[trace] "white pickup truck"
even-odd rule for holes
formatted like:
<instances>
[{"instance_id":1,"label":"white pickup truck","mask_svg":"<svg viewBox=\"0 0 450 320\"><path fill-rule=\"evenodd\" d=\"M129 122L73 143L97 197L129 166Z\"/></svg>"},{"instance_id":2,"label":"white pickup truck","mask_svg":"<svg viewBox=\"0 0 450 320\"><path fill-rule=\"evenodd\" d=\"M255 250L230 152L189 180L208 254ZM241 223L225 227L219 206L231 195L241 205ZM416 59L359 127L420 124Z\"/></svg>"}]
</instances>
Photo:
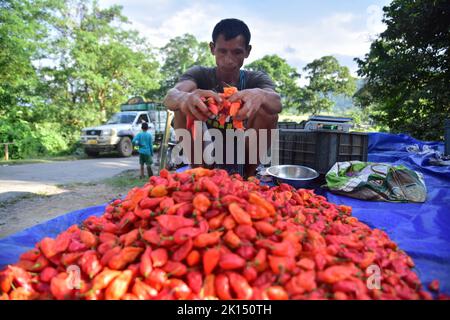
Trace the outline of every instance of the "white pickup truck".
<instances>
[{"instance_id":1,"label":"white pickup truck","mask_svg":"<svg viewBox=\"0 0 450 320\"><path fill-rule=\"evenodd\" d=\"M141 124L146 121L149 125L149 131L152 135L156 144L160 141L165 130L167 115L166 110L154 103L150 102L146 102L141 98L134 98L129 100L126 104L121 105L121 111L116 113L103 125L93 127L83 128L81 135L81 143L85 151L88 156L97 156L101 152L108 152L117 151L122 157L128 157L132 155L133 150L132 141L133 137L141 131Z\"/></svg>"}]
</instances>

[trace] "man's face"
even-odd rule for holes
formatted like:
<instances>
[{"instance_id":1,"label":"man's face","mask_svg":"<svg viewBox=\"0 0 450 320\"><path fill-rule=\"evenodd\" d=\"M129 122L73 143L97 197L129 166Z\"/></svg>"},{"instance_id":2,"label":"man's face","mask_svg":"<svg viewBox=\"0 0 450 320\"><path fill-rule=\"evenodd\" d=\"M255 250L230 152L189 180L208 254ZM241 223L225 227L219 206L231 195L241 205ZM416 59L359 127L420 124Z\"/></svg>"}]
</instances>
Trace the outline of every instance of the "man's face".
<instances>
[{"instance_id":1,"label":"man's face","mask_svg":"<svg viewBox=\"0 0 450 320\"><path fill-rule=\"evenodd\" d=\"M241 35L240 35L235 38L226 41L223 35L219 35L217 39L215 44L211 42L210 44L211 52L215 57L217 66L220 71L225 74L234 74L238 72L242 66L245 58L249 57L251 46L247 47L245 42L245 38Z\"/></svg>"}]
</instances>

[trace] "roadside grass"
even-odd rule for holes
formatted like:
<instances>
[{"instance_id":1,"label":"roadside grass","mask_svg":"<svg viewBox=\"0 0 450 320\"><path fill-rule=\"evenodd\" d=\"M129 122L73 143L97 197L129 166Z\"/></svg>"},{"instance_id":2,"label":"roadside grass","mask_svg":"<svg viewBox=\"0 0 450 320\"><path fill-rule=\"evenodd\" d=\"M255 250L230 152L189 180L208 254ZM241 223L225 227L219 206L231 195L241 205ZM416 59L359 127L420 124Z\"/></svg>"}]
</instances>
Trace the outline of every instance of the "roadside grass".
<instances>
[{"instance_id":1,"label":"roadside grass","mask_svg":"<svg viewBox=\"0 0 450 320\"><path fill-rule=\"evenodd\" d=\"M148 178L142 179L139 178L139 170L127 170L113 177L93 182L83 183L79 183L59 184L55 187L66 190L63 192L70 192L75 189L86 187L93 192L97 189L106 186L110 186L114 191L112 195L116 192L119 197L128 193L128 191L135 187L141 187L148 182ZM24 192L24 194L11 199L9 199L0 203L0 208L5 208L25 200L31 200L41 198L48 198L57 196L60 194L48 194L45 192L35 192L37 193Z\"/></svg>"},{"instance_id":2,"label":"roadside grass","mask_svg":"<svg viewBox=\"0 0 450 320\"><path fill-rule=\"evenodd\" d=\"M5 208L9 206L13 205L21 201L26 200L40 198L47 198L53 196L50 194L48 194L44 192L39 192L35 193L29 192L24 192L24 194L16 197L12 199L8 199L4 201L0 202L0 208Z\"/></svg>"},{"instance_id":3,"label":"roadside grass","mask_svg":"<svg viewBox=\"0 0 450 320\"><path fill-rule=\"evenodd\" d=\"M106 184L111 186L116 189L121 190L126 189L130 189L134 187L141 187L148 182L148 178L140 179L139 174L140 176L139 170L127 170L113 177L102 180L98 183Z\"/></svg>"},{"instance_id":4,"label":"roadside grass","mask_svg":"<svg viewBox=\"0 0 450 320\"><path fill-rule=\"evenodd\" d=\"M44 163L48 163L56 161L70 161L75 160L88 159L88 157L84 155L66 155L68 156L63 156L45 157L37 159L11 159L7 161L5 161L3 157L0 161L0 165L16 165L27 164Z\"/></svg>"},{"instance_id":5,"label":"roadside grass","mask_svg":"<svg viewBox=\"0 0 450 320\"><path fill-rule=\"evenodd\" d=\"M89 187L103 185L107 185L112 187L117 190L128 190L134 187L141 187L148 182L148 178L140 179L139 174L140 176L139 170L130 169L123 172L112 177L97 181L93 182L81 183L77 183L61 184L55 185L59 188L73 189L78 187L82 187L84 186Z\"/></svg>"}]
</instances>

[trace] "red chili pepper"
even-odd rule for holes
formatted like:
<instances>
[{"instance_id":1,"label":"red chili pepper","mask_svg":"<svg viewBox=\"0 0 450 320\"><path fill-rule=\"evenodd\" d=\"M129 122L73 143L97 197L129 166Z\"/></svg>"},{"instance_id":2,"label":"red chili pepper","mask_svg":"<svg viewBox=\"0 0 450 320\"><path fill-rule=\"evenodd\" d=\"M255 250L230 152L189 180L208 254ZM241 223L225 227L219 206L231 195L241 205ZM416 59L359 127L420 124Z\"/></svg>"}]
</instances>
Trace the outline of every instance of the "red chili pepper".
<instances>
[{"instance_id":1,"label":"red chili pepper","mask_svg":"<svg viewBox=\"0 0 450 320\"><path fill-rule=\"evenodd\" d=\"M278 275L284 273L284 272L293 270L295 267L295 261L293 257L282 257L271 255L269 255L268 258L269 264L273 273Z\"/></svg>"},{"instance_id":2,"label":"red chili pepper","mask_svg":"<svg viewBox=\"0 0 450 320\"><path fill-rule=\"evenodd\" d=\"M186 228L181 228L176 231L173 236L174 238L175 243L180 244L184 243L185 242L189 239L191 239L195 237L200 234L201 230L199 228L195 228L190 227Z\"/></svg>"},{"instance_id":3,"label":"red chili pepper","mask_svg":"<svg viewBox=\"0 0 450 320\"><path fill-rule=\"evenodd\" d=\"M66 300L70 299L73 295L73 288L69 287L68 274L66 273L61 273L57 276L53 278L52 279L50 285L51 294L58 300Z\"/></svg>"},{"instance_id":4,"label":"red chili pepper","mask_svg":"<svg viewBox=\"0 0 450 320\"><path fill-rule=\"evenodd\" d=\"M349 267L345 266L331 266L322 272L321 277L320 275L320 280L326 283L332 284L346 279L352 275L353 273L353 269Z\"/></svg>"},{"instance_id":5,"label":"red chili pepper","mask_svg":"<svg viewBox=\"0 0 450 320\"><path fill-rule=\"evenodd\" d=\"M219 266L224 270L231 270L243 268L245 265L245 260L236 254L232 253L227 253L229 254L223 254L220 258Z\"/></svg>"},{"instance_id":6,"label":"red chili pepper","mask_svg":"<svg viewBox=\"0 0 450 320\"><path fill-rule=\"evenodd\" d=\"M248 225L252 225L252 221L250 215L246 212L236 203L231 203L228 207L229 210L231 214L235 220L238 224Z\"/></svg>"},{"instance_id":7,"label":"red chili pepper","mask_svg":"<svg viewBox=\"0 0 450 320\"><path fill-rule=\"evenodd\" d=\"M230 230L234 229L236 225L236 221L234 219L231 215L229 215L225 217L223 221L223 226L224 226L226 230Z\"/></svg>"},{"instance_id":8,"label":"red chili pepper","mask_svg":"<svg viewBox=\"0 0 450 320\"><path fill-rule=\"evenodd\" d=\"M232 288L237 297L237 299L243 300L247 300L251 298L253 294L253 290L244 277L234 272L229 272L228 275L229 281Z\"/></svg>"},{"instance_id":9,"label":"red chili pepper","mask_svg":"<svg viewBox=\"0 0 450 320\"><path fill-rule=\"evenodd\" d=\"M258 221L254 223L254 226L256 230L265 236L270 236L276 232L276 228L271 224L265 221Z\"/></svg>"},{"instance_id":10,"label":"red chili pepper","mask_svg":"<svg viewBox=\"0 0 450 320\"><path fill-rule=\"evenodd\" d=\"M139 206L137 206L134 211L135 215L140 218L145 220L150 218L152 213L153 212L149 209L143 209Z\"/></svg>"},{"instance_id":11,"label":"red chili pepper","mask_svg":"<svg viewBox=\"0 0 450 320\"><path fill-rule=\"evenodd\" d=\"M146 300L154 298L158 295L158 291L147 284L143 282L138 278L136 279L135 280L134 285L132 289L133 294L139 299L142 300Z\"/></svg>"},{"instance_id":12,"label":"red chili pepper","mask_svg":"<svg viewBox=\"0 0 450 320\"><path fill-rule=\"evenodd\" d=\"M207 250L206 250L204 254L203 255L203 269L205 274L208 275L212 273L212 272L219 262L220 256L220 250L217 248L212 248Z\"/></svg>"},{"instance_id":13,"label":"red chili pepper","mask_svg":"<svg viewBox=\"0 0 450 320\"><path fill-rule=\"evenodd\" d=\"M9 293L11 286L13 282L13 274L11 270L10 269L6 269L0 272L0 290L4 293Z\"/></svg>"},{"instance_id":14,"label":"red chili pepper","mask_svg":"<svg viewBox=\"0 0 450 320\"><path fill-rule=\"evenodd\" d=\"M108 265L111 269L117 270L121 270L125 268L128 264L134 262L142 252L144 250L143 248L131 247L126 247L122 249L120 253L119 253L114 256L109 260Z\"/></svg>"},{"instance_id":15,"label":"red chili pepper","mask_svg":"<svg viewBox=\"0 0 450 320\"><path fill-rule=\"evenodd\" d=\"M159 197L161 198L167 195L168 193L167 187L164 185L158 184L160 185L156 185L152 190L151 188L150 195L153 197Z\"/></svg>"},{"instance_id":16,"label":"red chili pepper","mask_svg":"<svg viewBox=\"0 0 450 320\"><path fill-rule=\"evenodd\" d=\"M40 243L40 248L43 254L48 258L50 258L57 254L55 240L47 237L43 239L42 239Z\"/></svg>"},{"instance_id":17,"label":"red chili pepper","mask_svg":"<svg viewBox=\"0 0 450 320\"><path fill-rule=\"evenodd\" d=\"M98 242L97 238L89 231L87 230L81 230L80 233L80 239L81 241L86 247L91 248L96 247Z\"/></svg>"},{"instance_id":18,"label":"red chili pepper","mask_svg":"<svg viewBox=\"0 0 450 320\"><path fill-rule=\"evenodd\" d=\"M162 200L160 204L160 208L163 210L167 210L174 206L175 204L173 198L167 197Z\"/></svg>"},{"instance_id":19,"label":"red chili pepper","mask_svg":"<svg viewBox=\"0 0 450 320\"><path fill-rule=\"evenodd\" d=\"M267 267L267 251L264 249L260 249L254 259L253 263L257 271L260 272L264 271Z\"/></svg>"},{"instance_id":20,"label":"red chili pepper","mask_svg":"<svg viewBox=\"0 0 450 320\"><path fill-rule=\"evenodd\" d=\"M209 105L208 103L208 108L211 112L212 113L215 115L218 115L219 113L219 108L216 104L212 103L210 103Z\"/></svg>"},{"instance_id":21,"label":"red chili pepper","mask_svg":"<svg viewBox=\"0 0 450 320\"><path fill-rule=\"evenodd\" d=\"M233 119L233 127L236 129L244 130L245 128L243 124L243 121L238 121L240 120Z\"/></svg>"},{"instance_id":22,"label":"red chili pepper","mask_svg":"<svg viewBox=\"0 0 450 320\"><path fill-rule=\"evenodd\" d=\"M191 251L193 247L193 243L192 239L189 239L183 244L172 254L171 259L176 262L180 262L186 258Z\"/></svg>"},{"instance_id":23,"label":"red chili pepper","mask_svg":"<svg viewBox=\"0 0 450 320\"><path fill-rule=\"evenodd\" d=\"M174 293L176 298L179 299L183 300L188 299L191 293L191 290L187 284L183 281L182 280L173 278L174 279L169 279L166 284L172 291Z\"/></svg>"},{"instance_id":24,"label":"red chili pepper","mask_svg":"<svg viewBox=\"0 0 450 320\"><path fill-rule=\"evenodd\" d=\"M225 235L223 239L228 246L234 249L238 248L241 244L241 240L236 234L233 230L229 230Z\"/></svg>"},{"instance_id":25,"label":"red chili pepper","mask_svg":"<svg viewBox=\"0 0 450 320\"><path fill-rule=\"evenodd\" d=\"M276 214L276 211L274 207L271 203L260 196L256 193L255 192L251 192L250 194L249 192L249 202L253 204L258 205L262 207L268 212L270 216L272 216Z\"/></svg>"},{"instance_id":26,"label":"red chili pepper","mask_svg":"<svg viewBox=\"0 0 450 320\"><path fill-rule=\"evenodd\" d=\"M24 253L20 256L20 260L24 260L35 261L40 257L41 253L39 249L35 248L36 249L32 249Z\"/></svg>"},{"instance_id":27,"label":"red chili pepper","mask_svg":"<svg viewBox=\"0 0 450 320\"><path fill-rule=\"evenodd\" d=\"M202 183L203 187L214 197L212 198L218 198L220 194L220 190L218 186L210 179L208 177L204 177L206 178L203 178Z\"/></svg>"},{"instance_id":28,"label":"red chili pepper","mask_svg":"<svg viewBox=\"0 0 450 320\"><path fill-rule=\"evenodd\" d=\"M214 274L210 274L206 276L204 281L203 286L200 293L200 297L204 299L211 298L215 298L216 294L215 289L215 276Z\"/></svg>"},{"instance_id":29,"label":"red chili pepper","mask_svg":"<svg viewBox=\"0 0 450 320\"><path fill-rule=\"evenodd\" d=\"M200 253L196 250L192 250L194 251L191 251L187 258L187 262L188 266L192 267L196 265L200 262Z\"/></svg>"},{"instance_id":30,"label":"red chili pepper","mask_svg":"<svg viewBox=\"0 0 450 320\"><path fill-rule=\"evenodd\" d=\"M198 235L194 240L194 246L200 248L204 248L204 247L216 245L219 242L223 232L215 231L214 232L203 234Z\"/></svg>"},{"instance_id":31,"label":"red chili pepper","mask_svg":"<svg viewBox=\"0 0 450 320\"><path fill-rule=\"evenodd\" d=\"M429 289L432 291L437 292L439 291L439 281L437 280L433 280L429 285Z\"/></svg>"},{"instance_id":32,"label":"red chili pepper","mask_svg":"<svg viewBox=\"0 0 450 320\"><path fill-rule=\"evenodd\" d=\"M146 250L145 251L142 255L141 258L140 267L140 271L141 275L145 278L147 278L152 271L153 270L153 266L152 262L151 255L152 250L150 246L147 246Z\"/></svg>"},{"instance_id":33,"label":"red chili pepper","mask_svg":"<svg viewBox=\"0 0 450 320\"><path fill-rule=\"evenodd\" d=\"M166 281L168 276L166 272L161 269L156 268L150 273L149 277L145 279L145 283L149 284L152 287L159 291L160 291Z\"/></svg>"},{"instance_id":34,"label":"red chili pepper","mask_svg":"<svg viewBox=\"0 0 450 320\"><path fill-rule=\"evenodd\" d=\"M87 274L91 279L102 270L102 266L100 261L99 261L97 256L96 251L86 251L83 255L79 260L79 263L83 272Z\"/></svg>"},{"instance_id":35,"label":"red chili pepper","mask_svg":"<svg viewBox=\"0 0 450 320\"><path fill-rule=\"evenodd\" d=\"M153 209L159 205L162 202L163 198L152 198L146 197L139 202L139 207L143 209Z\"/></svg>"},{"instance_id":36,"label":"red chili pepper","mask_svg":"<svg viewBox=\"0 0 450 320\"><path fill-rule=\"evenodd\" d=\"M176 191L172 193L172 197L176 203L191 202L193 202L192 201L194 197L194 193L190 191Z\"/></svg>"},{"instance_id":37,"label":"red chili pepper","mask_svg":"<svg viewBox=\"0 0 450 320\"><path fill-rule=\"evenodd\" d=\"M108 287L112 280L121 274L121 272L120 271L112 270L106 268L94 278L92 282L92 286L91 291L94 292L98 290L102 290Z\"/></svg>"},{"instance_id":38,"label":"red chili pepper","mask_svg":"<svg viewBox=\"0 0 450 320\"><path fill-rule=\"evenodd\" d=\"M202 213L204 213L208 210L211 205L211 202L204 194L200 193L196 195L193 200L193 204L194 208L198 210Z\"/></svg>"},{"instance_id":39,"label":"red chili pepper","mask_svg":"<svg viewBox=\"0 0 450 320\"><path fill-rule=\"evenodd\" d=\"M101 261L101 265L106 266L109 264L110 259L121 252L121 247L116 246L105 252L102 257L100 263Z\"/></svg>"},{"instance_id":40,"label":"red chili pepper","mask_svg":"<svg viewBox=\"0 0 450 320\"><path fill-rule=\"evenodd\" d=\"M179 262L169 261L164 265L163 270L172 276L179 277L180 277L186 274L187 273L187 269L185 265Z\"/></svg>"},{"instance_id":41,"label":"red chili pepper","mask_svg":"<svg viewBox=\"0 0 450 320\"><path fill-rule=\"evenodd\" d=\"M215 277L215 291L219 299L226 300L232 300L232 298L230 290L230 285L228 277L224 274L220 274Z\"/></svg>"},{"instance_id":42,"label":"red chili pepper","mask_svg":"<svg viewBox=\"0 0 450 320\"><path fill-rule=\"evenodd\" d=\"M132 278L132 271L128 270L125 270L110 283L107 288L105 292L105 299L108 300L118 300L122 298L126 293L131 282Z\"/></svg>"},{"instance_id":43,"label":"red chili pepper","mask_svg":"<svg viewBox=\"0 0 450 320\"><path fill-rule=\"evenodd\" d=\"M237 255L238 254L245 259L249 261L250 260L251 260L255 257L256 253L256 251L253 245L241 245L236 251Z\"/></svg>"},{"instance_id":44,"label":"red chili pepper","mask_svg":"<svg viewBox=\"0 0 450 320\"><path fill-rule=\"evenodd\" d=\"M124 246L126 247L131 245L136 241L138 240L139 236L139 230L137 229L135 229L122 236L121 237L120 239Z\"/></svg>"},{"instance_id":45,"label":"red chili pepper","mask_svg":"<svg viewBox=\"0 0 450 320\"><path fill-rule=\"evenodd\" d=\"M186 277L187 277L188 284L191 290L196 294L200 293L202 286L203 282L203 278L201 273L197 271L192 271L188 273Z\"/></svg>"},{"instance_id":46,"label":"red chili pepper","mask_svg":"<svg viewBox=\"0 0 450 320\"><path fill-rule=\"evenodd\" d=\"M286 287L288 291L291 295L300 294L304 293L305 291L308 292L315 290L317 286L315 279L315 272L313 271L305 271L291 278L291 279L286 286Z\"/></svg>"},{"instance_id":47,"label":"red chili pepper","mask_svg":"<svg viewBox=\"0 0 450 320\"><path fill-rule=\"evenodd\" d=\"M236 235L241 239L244 239L252 241L256 239L257 237L257 232L252 226L248 225L241 225L243 224L236 226L235 231Z\"/></svg>"},{"instance_id":48,"label":"red chili pepper","mask_svg":"<svg viewBox=\"0 0 450 320\"><path fill-rule=\"evenodd\" d=\"M239 110L241 106L241 103L239 102L233 102L232 104L231 102L230 109L230 113L229 111L230 116L235 117Z\"/></svg>"},{"instance_id":49,"label":"red chili pepper","mask_svg":"<svg viewBox=\"0 0 450 320\"><path fill-rule=\"evenodd\" d=\"M185 218L181 216L162 215L157 217L156 218L156 219L162 227L168 230L173 232L181 228L192 227L194 226L194 221L191 219Z\"/></svg>"},{"instance_id":50,"label":"red chili pepper","mask_svg":"<svg viewBox=\"0 0 450 320\"><path fill-rule=\"evenodd\" d=\"M163 266L167 263L168 259L168 254L167 250L163 248L158 248L160 249L153 250L151 253L151 259L153 263L153 267L156 268L162 267Z\"/></svg>"},{"instance_id":51,"label":"red chili pepper","mask_svg":"<svg viewBox=\"0 0 450 320\"><path fill-rule=\"evenodd\" d=\"M38 294L32 290L29 290L25 288L21 287L14 290L10 293L9 298L11 300L34 300L37 298Z\"/></svg>"},{"instance_id":52,"label":"red chili pepper","mask_svg":"<svg viewBox=\"0 0 450 320\"><path fill-rule=\"evenodd\" d=\"M224 220L227 214L223 213L208 220L209 227L212 229L217 229L221 227Z\"/></svg>"},{"instance_id":53,"label":"red chili pepper","mask_svg":"<svg viewBox=\"0 0 450 320\"><path fill-rule=\"evenodd\" d=\"M298 266L306 270L314 270L315 265L314 261L308 258L303 258L297 262L297 266Z\"/></svg>"},{"instance_id":54,"label":"red chili pepper","mask_svg":"<svg viewBox=\"0 0 450 320\"><path fill-rule=\"evenodd\" d=\"M272 300L288 300L289 298L287 292L282 288L284 287L276 286L272 286L266 289L266 290L268 298Z\"/></svg>"},{"instance_id":55,"label":"red chili pepper","mask_svg":"<svg viewBox=\"0 0 450 320\"><path fill-rule=\"evenodd\" d=\"M224 114L220 114L219 117L218 121L221 126L224 126L226 122L227 117L228 116Z\"/></svg>"}]
</instances>

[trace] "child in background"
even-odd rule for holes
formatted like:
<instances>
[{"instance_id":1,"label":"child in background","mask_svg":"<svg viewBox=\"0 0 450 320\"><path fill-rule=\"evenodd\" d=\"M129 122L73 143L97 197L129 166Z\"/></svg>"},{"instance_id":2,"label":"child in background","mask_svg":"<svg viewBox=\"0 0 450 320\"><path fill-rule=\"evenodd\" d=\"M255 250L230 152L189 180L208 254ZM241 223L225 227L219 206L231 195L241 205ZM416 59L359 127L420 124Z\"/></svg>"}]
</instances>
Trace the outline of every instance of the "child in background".
<instances>
[{"instance_id":1,"label":"child in background","mask_svg":"<svg viewBox=\"0 0 450 320\"><path fill-rule=\"evenodd\" d=\"M151 166L153 162L153 140L152 135L148 132L148 123L144 122L141 127L142 131L136 135L132 141L133 145L138 146L139 150L140 174L140 178L143 179L144 177L144 163L147 167L147 171L150 178L153 174Z\"/></svg>"}]
</instances>

